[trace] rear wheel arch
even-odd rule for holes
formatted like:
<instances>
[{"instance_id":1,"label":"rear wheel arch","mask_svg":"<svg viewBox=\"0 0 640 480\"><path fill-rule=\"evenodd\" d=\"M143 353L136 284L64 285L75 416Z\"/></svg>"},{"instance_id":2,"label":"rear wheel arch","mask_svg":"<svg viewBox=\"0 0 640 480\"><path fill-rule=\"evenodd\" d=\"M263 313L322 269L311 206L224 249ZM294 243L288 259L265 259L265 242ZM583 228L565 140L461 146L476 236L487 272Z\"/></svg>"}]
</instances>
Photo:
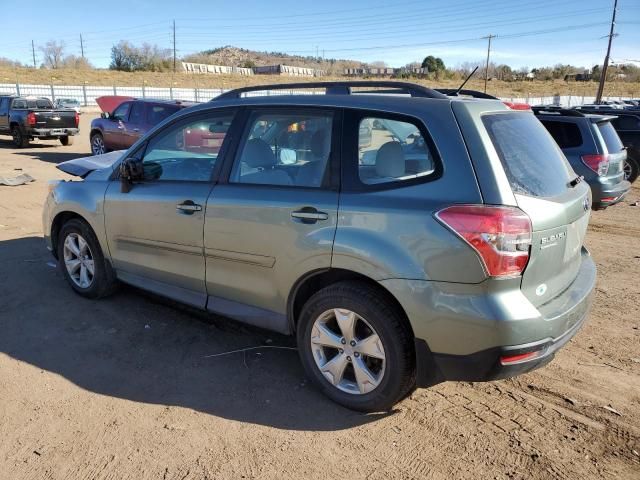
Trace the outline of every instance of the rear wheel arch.
<instances>
[{"instance_id":1,"label":"rear wheel arch","mask_svg":"<svg viewBox=\"0 0 640 480\"><path fill-rule=\"evenodd\" d=\"M347 281L351 281L366 285L378 291L384 298L388 300L403 318L411 332L414 336L413 330L404 309L398 300L391 292L378 282L371 278L356 272L344 269L336 269L319 270L313 271L300 278L294 285L289 296L287 307L287 313L290 331L296 332L298 320L305 303L316 293L322 289L336 283Z\"/></svg>"}]
</instances>

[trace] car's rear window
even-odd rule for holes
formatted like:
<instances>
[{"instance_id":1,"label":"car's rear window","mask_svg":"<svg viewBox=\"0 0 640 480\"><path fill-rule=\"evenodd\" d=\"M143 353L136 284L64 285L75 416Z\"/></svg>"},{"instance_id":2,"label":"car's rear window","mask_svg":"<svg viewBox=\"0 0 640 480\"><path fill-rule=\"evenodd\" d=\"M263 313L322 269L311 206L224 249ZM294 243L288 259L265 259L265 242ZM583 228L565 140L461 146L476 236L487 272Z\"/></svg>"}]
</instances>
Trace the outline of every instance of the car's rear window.
<instances>
[{"instance_id":1,"label":"car's rear window","mask_svg":"<svg viewBox=\"0 0 640 480\"><path fill-rule=\"evenodd\" d=\"M484 115L482 119L500 159L507 177L514 192L528 195L546 197L558 195L566 191L569 182L573 174L564 155L546 129L532 114L519 112L509 112Z\"/></svg>"},{"instance_id":2,"label":"car's rear window","mask_svg":"<svg viewBox=\"0 0 640 480\"><path fill-rule=\"evenodd\" d=\"M561 148L573 148L581 146L583 142L582 136L579 127L574 123L561 122L557 121L542 120L543 125L545 126L556 142Z\"/></svg>"},{"instance_id":3,"label":"car's rear window","mask_svg":"<svg viewBox=\"0 0 640 480\"><path fill-rule=\"evenodd\" d=\"M27 100L27 108L49 109L52 109L53 107L52 103L49 100L45 99L37 99L35 100Z\"/></svg>"},{"instance_id":4,"label":"car's rear window","mask_svg":"<svg viewBox=\"0 0 640 480\"><path fill-rule=\"evenodd\" d=\"M597 127L605 143L608 153L617 153L623 150L624 147L620 139L611 122L607 121L597 123Z\"/></svg>"}]
</instances>

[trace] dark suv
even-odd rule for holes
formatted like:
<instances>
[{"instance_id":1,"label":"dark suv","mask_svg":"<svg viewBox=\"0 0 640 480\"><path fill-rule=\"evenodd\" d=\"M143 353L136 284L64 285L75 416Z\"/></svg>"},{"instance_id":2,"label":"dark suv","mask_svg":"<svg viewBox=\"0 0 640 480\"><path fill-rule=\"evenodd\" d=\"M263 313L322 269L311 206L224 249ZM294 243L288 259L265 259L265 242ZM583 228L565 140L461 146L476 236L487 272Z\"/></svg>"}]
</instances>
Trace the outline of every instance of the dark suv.
<instances>
[{"instance_id":1,"label":"dark suv","mask_svg":"<svg viewBox=\"0 0 640 480\"><path fill-rule=\"evenodd\" d=\"M232 90L208 103L186 109L158 125L127 150L64 162L57 167L84 180L54 184L43 211L44 235L59 264L61 274L77 294L94 299L110 294L119 280L214 313L297 337L299 355L307 374L326 395L348 407L366 411L386 409L416 388L447 380L479 381L510 377L543 366L579 330L589 311L596 278L596 265L583 245L590 214L589 187L577 177L547 131L531 112L509 110L501 101L450 97L418 85L396 82L322 82L306 84L272 85ZM323 89L326 95L245 95L255 90Z\"/></svg>"},{"instance_id":2,"label":"dark suv","mask_svg":"<svg viewBox=\"0 0 640 480\"><path fill-rule=\"evenodd\" d=\"M586 114L575 110L550 107L533 107L534 113L551 134L567 158L574 171L585 179L592 189L592 209L603 209L622 200L630 188L630 183L624 179L623 168L628 154L611 122L615 117L597 114Z\"/></svg>"},{"instance_id":3,"label":"dark suv","mask_svg":"<svg viewBox=\"0 0 640 480\"><path fill-rule=\"evenodd\" d=\"M194 102L142 99L131 99L121 103L111 112L104 112L101 117L92 121L90 132L90 141L92 154L97 155L114 150L127 149L153 127L181 109L194 105Z\"/></svg>"}]
</instances>

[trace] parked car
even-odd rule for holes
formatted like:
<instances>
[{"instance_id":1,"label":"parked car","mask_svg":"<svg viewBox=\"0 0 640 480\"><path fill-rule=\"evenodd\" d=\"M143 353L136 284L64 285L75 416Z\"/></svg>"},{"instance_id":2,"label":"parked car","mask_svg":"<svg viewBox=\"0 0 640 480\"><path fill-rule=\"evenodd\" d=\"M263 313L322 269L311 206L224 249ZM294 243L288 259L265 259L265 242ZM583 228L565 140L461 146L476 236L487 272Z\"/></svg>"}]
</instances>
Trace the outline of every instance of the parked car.
<instances>
[{"instance_id":1,"label":"parked car","mask_svg":"<svg viewBox=\"0 0 640 480\"><path fill-rule=\"evenodd\" d=\"M575 172L582 177L590 185L593 197L592 204L593 209L603 209L622 200L630 188L630 183L624 179L624 173L623 169L627 154L624 147L611 123L615 117L597 114L586 114L572 109L552 108L533 108L537 117L547 129L562 150Z\"/></svg>"},{"instance_id":2,"label":"parked car","mask_svg":"<svg viewBox=\"0 0 640 480\"><path fill-rule=\"evenodd\" d=\"M62 109L70 109L74 110L79 114L81 113L80 109L81 105L77 99L71 98L57 98L54 104L55 108Z\"/></svg>"},{"instance_id":3,"label":"parked car","mask_svg":"<svg viewBox=\"0 0 640 480\"><path fill-rule=\"evenodd\" d=\"M609 110L603 109L598 111L599 114L615 116L611 119L611 123L616 131L622 142L627 149L627 157L623 167L625 179L632 183L637 179L640 171L640 110L626 109L622 111L611 109Z\"/></svg>"},{"instance_id":4,"label":"parked car","mask_svg":"<svg viewBox=\"0 0 640 480\"><path fill-rule=\"evenodd\" d=\"M72 290L93 300L109 294L121 281L221 315L296 337L300 358L308 376L331 399L349 408L365 411L386 410L418 386L425 387L447 380L484 381L526 373L549 362L583 325L591 305L596 277L596 265L583 245L590 214L590 189L580 181L547 131L530 111L513 111L498 101L449 97L419 85L388 80L275 85L242 88L225 93L209 103L181 111L146 133L129 150L63 162L57 168L85 180L52 184L43 215L45 240ZM185 132L197 125L223 136L219 151L196 151L183 142ZM359 137L362 122L372 125L375 163L360 163L364 147ZM242 96L250 91L321 88L327 95ZM359 94L356 89L378 87L399 95ZM402 142L412 145L409 159Z\"/></svg>"},{"instance_id":5,"label":"parked car","mask_svg":"<svg viewBox=\"0 0 640 480\"><path fill-rule=\"evenodd\" d=\"M66 109L56 109L48 98L21 97L12 95L0 96L0 134L8 134L12 136L14 145L18 148L27 147L33 138L48 140L55 139L60 141L62 145L71 145L73 141L73 136L79 134L79 117L77 112Z\"/></svg>"},{"instance_id":6,"label":"parked car","mask_svg":"<svg viewBox=\"0 0 640 480\"><path fill-rule=\"evenodd\" d=\"M100 118L94 119L91 124L90 135L91 154L98 155L115 150L127 149L153 127L181 109L194 105L196 103L173 100L141 99L132 99L128 97L114 97L116 102L105 102L114 109L103 112Z\"/></svg>"}]
</instances>

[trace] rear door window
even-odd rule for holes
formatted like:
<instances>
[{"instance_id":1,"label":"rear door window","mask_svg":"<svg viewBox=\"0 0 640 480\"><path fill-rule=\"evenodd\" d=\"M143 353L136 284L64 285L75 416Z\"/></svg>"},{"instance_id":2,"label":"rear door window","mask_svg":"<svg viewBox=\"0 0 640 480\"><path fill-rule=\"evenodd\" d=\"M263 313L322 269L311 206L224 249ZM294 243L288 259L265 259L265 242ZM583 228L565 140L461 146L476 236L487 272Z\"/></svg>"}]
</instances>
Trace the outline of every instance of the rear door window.
<instances>
[{"instance_id":1,"label":"rear door window","mask_svg":"<svg viewBox=\"0 0 640 480\"><path fill-rule=\"evenodd\" d=\"M617 133L610 122L606 121L597 123L597 127L603 139L608 152L609 153L617 153L623 150L624 147Z\"/></svg>"},{"instance_id":2,"label":"rear door window","mask_svg":"<svg viewBox=\"0 0 640 480\"><path fill-rule=\"evenodd\" d=\"M582 145L583 141L580 129L576 124L564 122L543 120L542 122L561 149L568 148L574 148Z\"/></svg>"},{"instance_id":3,"label":"rear door window","mask_svg":"<svg viewBox=\"0 0 640 480\"><path fill-rule=\"evenodd\" d=\"M149 124L154 125L158 124L179 110L179 107L167 105L151 105L148 109L148 120Z\"/></svg>"},{"instance_id":4,"label":"rear door window","mask_svg":"<svg viewBox=\"0 0 640 480\"><path fill-rule=\"evenodd\" d=\"M545 127L532 114L521 112L508 112L484 115L482 119L500 160L514 193L518 193L532 196L549 197L559 195L567 190L569 181L574 175L564 155Z\"/></svg>"}]
</instances>

